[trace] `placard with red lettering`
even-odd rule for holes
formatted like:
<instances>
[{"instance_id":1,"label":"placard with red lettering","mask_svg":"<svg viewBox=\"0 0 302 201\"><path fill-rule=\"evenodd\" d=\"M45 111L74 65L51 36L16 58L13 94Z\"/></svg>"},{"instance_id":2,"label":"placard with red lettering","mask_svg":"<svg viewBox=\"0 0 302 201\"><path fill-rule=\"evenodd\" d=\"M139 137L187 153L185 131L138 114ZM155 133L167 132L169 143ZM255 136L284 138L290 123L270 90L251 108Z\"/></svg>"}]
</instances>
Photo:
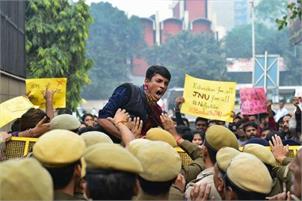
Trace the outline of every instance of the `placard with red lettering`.
<instances>
[{"instance_id":1,"label":"placard with red lettering","mask_svg":"<svg viewBox=\"0 0 302 201\"><path fill-rule=\"evenodd\" d=\"M241 113L244 115L252 115L256 114L265 113L267 112L266 100L266 96L264 88L244 88L240 89L240 96L241 106L240 104Z\"/></svg>"}]
</instances>

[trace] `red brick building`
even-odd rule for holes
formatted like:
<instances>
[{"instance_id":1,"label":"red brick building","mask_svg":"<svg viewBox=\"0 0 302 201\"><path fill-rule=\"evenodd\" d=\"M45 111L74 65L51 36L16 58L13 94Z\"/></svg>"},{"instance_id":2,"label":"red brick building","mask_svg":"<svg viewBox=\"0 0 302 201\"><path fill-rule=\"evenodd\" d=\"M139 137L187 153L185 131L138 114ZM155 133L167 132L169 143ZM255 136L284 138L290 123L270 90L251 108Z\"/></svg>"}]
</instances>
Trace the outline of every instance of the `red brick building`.
<instances>
[{"instance_id":1,"label":"red brick building","mask_svg":"<svg viewBox=\"0 0 302 201\"><path fill-rule=\"evenodd\" d=\"M179 19L175 18L169 18L161 22L161 30L160 39L161 44L166 42L168 38L172 37L176 35L183 30L183 21Z\"/></svg>"},{"instance_id":2,"label":"red brick building","mask_svg":"<svg viewBox=\"0 0 302 201\"><path fill-rule=\"evenodd\" d=\"M149 48L156 44L162 44L166 42L168 38L172 37L176 35L180 32L184 30L189 30L195 33L212 32L211 25L211 21L207 20L208 15L207 6L207 0L178 0L174 5L172 9L173 17L166 19L161 22L154 20L150 18L140 18L144 29L144 38L146 43ZM132 59L132 71L134 76L144 76L145 72L149 65L144 58L136 57ZM159 35L159 37L155 36Z\"/></svg>"},{"instance_id":3,"label":"red brick building","mask_svg":"<svg viewBox=\"0 0 302 201\"><path fill-rule=\"evenodd\" d=\"M149 18L141 18L141 21L144 31L143 30L144 36L144 40L145 42L148 47L152 47L156 42L156 34L155 23L153 19ZM148 64L145 59L138 56L137 56L132 59L132 74L136 76L144 76L145 73L147 68L148 68Z\"/></svg>"}]
</instances>

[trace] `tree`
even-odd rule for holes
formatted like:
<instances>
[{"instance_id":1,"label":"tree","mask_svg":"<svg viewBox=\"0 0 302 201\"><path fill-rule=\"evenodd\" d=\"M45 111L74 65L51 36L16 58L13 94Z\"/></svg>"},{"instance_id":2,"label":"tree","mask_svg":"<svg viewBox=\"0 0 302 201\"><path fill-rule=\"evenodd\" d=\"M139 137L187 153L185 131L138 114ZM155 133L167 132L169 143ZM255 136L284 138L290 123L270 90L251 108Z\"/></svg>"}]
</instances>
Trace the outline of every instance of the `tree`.
<instances>
[{"instance_id":1,"label":"tree","mask_svg":"<svg viewBox=\"0 0 302 201\"><path fill-rule=\"evenodd\" d=\"M284 58L287 67L289 72L287 73L288 75L287 84L300 83L301 79L301 71L300 69L302 64L300 60L296 58L293 46L290 44L288 36L288 29L278 30L277 25L270 23L274 19L281 14L286 7L283 0L278 0L280 4L276 5L274 1L270 1L262 0L256 8L256 12L257 22L255 25L256 47L256 54L264 54L265 50L270 54L277 54ZM252 58L252 38L251 25L247 24L236 27L229 32L224 39L223 42L226 54L227 57L238 58ZM270 19L267 13L271 14L272 12L272 16Z\"/></svg>"},{"instance_id":2,"label":"tree","mask_svg":"<svg viewBox=\"0 0 302 201\"><path fill-rule=\"evenodd\" d=\"M301 4L302 6L302 0L297 0L296 2L292 2L287 5L288 12L289 13L282 16L284 17L276 19L276 23L278 24L279 31L280 30L286 27L290 21L295 21L293 20L299 19L301 22L302 13L302 9Z\"/></svg>"},{"instance_id":3,"label":"tree","mask_svg":"<svg viewBox=\"0 0 302 201\"><path fill-rule=\"evenodd\" d=\"M272 28L275 28L276 26L276 19L281 17L287 13L287 9L286 9L288 1L289 0L263 0L256 6L255 10L256 16L256 20L266 24L268 26Z\"/></svg>"},{"instance_id":4,"label":"tree","mask_svg":"<svg viewBox=\"0 0 302 201\"><path fill-rule=\"evenodd\" d=\"M181 87L184 83L185 72L186 73L199 78L215 80L221 80L225 79L224 74L226 71L226 66L224 54L220 46L220 43L216 40L212 34L206 33L200 34L196 34L188 32L182 32L175 36L171 38L165 43L160 46L156 46L152 48L145 51L145 57L148 59L149 63L158 63L167 66L171 71L172 75L171 86L176 86Z\"/></svg>"},{"instance_id":5,"label":"tree","mask_svg":"<svg viewBox=\"0 0 302 201\"><path fill-rule=\"evenodd\" d=\"M86 44L86 40L88 37L88 29L92 19L88 11L88 7L83 0L80 0L76 3L71 5L68 0L32 0L26 2L26 47L27 69L27 76L35 78L52 77L68 77L67 90L67 108L75 110L81 100L80 92L82 87L89 82L89 78L87 72L93 62L85 56Z\"/></svg>"},{"instance_id":6,"label":"tree","mask_svg":"<svg viewBox=\"0 0 302 201\"><path fill-rule=\"evenodd\" d=\"M256 23L255 28L256 34L255 32L256 41L255 46L256 44L256 54L264 54L265 51L267 51L271 54L277 54L284 55L290 47L290 43L288 41L287 30L279 31L275 29L268 27L261 23ZM238 26L229 32L223 40L226 54L227 57L236 58L248 58L252 57L252 36L251 25L251 24Z\"/></svg>"},{"instance_id":7,"label":"tree","mask_svg":"<svg viewBox=\"0 0 302 201\"><path fill-rule=\"evenodd\" d=\"M142 31L139 18L134 16L129 19L124 12L115 8L109 3L102 3L92 4L90 8L90 12L95 21L90 28L90 34L88 42L88 55L94 60L94 65L90 72L92 83L86 87L83 96L87 98L93 99L108 98L111 94L113 89L120 84L129 80L128 77L130 65L129 61L133 54L138 51L143 42Z\"/></svg>"}]
</instances>

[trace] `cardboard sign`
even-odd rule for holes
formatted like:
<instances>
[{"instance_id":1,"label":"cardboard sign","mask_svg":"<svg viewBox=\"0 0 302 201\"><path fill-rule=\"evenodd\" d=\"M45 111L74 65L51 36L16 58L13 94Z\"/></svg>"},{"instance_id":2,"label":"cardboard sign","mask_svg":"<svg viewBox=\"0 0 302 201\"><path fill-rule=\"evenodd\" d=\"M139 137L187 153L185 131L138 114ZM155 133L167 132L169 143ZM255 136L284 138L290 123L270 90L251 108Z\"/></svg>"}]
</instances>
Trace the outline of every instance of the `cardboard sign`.
<instances>
[{"instance_id":1,"label":"cardboard sign","mask_svg":"<svg viewBox=\"0 0 302 201\"><path fill-rule=\"evenodd\" d=\"M38 106L41 108L45 108L45 104L44 94L47 87L50 90L55 90L55 91L53 99L53 104L54 108L65 108L66 106L66 89L67 79L65 78L43 78L39 79L27 79L26 82L26 93L29 97L31 101L33 104Z\"/></svg>"},{"instance_id":2,"label":"cardboard sign","mask_svg":"<svg viewBox=\"0 0 302 201\"><path fill-rule=\"evenodd\" d=\"M34 105L30 102L28 98L21 96L20 96L8 100L0 104L0 128L4 126L14 120L21 117L27 110L34 107Z\"/></svg>"},{"instance_id":3,"label":"cardboard sign","mask_svg":"<svg viewBox=\"0 0 302 201\"><path fill-rule=\"evenodd\" d=\"M256 114L265 113L267 112L266 97L264 88L242 88L241 90L240 88L241 113L244 115L252 115Z\"/></svg>"},{"instance_id":4,"label":"cardboard sign","mask_svg":"<svg viewBox=\"0 0 302 201\"><path fill-rule=\"evenodd\" d=\"M228 82L212 81L195 78L187 74L185 78L184 91L184 97L185 101L181 108L181 112L188 114L202 117L210 119L231 122L233 121L232 114L234 108L236 89L236 82Z\"/></svg>"}]
</instances>

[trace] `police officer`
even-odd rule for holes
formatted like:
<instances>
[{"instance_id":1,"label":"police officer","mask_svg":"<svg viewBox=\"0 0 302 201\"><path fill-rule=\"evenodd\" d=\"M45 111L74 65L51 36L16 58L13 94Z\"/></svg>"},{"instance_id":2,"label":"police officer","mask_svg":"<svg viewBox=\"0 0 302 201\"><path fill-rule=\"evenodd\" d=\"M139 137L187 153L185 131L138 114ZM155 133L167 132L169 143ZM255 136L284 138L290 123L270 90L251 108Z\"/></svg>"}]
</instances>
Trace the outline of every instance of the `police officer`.
<instances>
[{"instance_id":1,"label":"police officer","mask_svg":"<svg viewBox=\"0 0 302 201\"><path fill-rule=\"evenodd\" d=\"M288 167L284 166L279 166L271 151L267 148L261 145L257 144L248 144L243 147L243 152L249 153L254 155L258 158L265 164L268 169L273 180L273 185L272 190L268 195L268 196L272 196L282 192L285 192L289 190L291 185L291 175L289 174Z\"/></svg>"},{"instance_id":2,"label":"police officer","mask_svg":"<svg viewBox=\"0 0 302 201\"><path fill-rule=\"evenodd\" d=\"M181 169L181 160L179 154L168 143L160 141L152 141L144 139L137 139L130 142L128 149L141 163L143 168L143 172L139 174L138 178L141 189L137 197L138 200L165 200L169 199L169 191L172 185L179 174Z\"/></svg>"},{"instance_id":3,"label":"police officer","mask_svg":"<svg viewBox=\"0 0 302 201\"><path fill-rule=\"evenodd\" d=\"M227 168L226 174L224 178L224 192L225 190L224 196L226 200L264 200L267 194L271 192L272 186L272 179L268 170L264 164L256 156L246 153L241 153L233 158Z\"/></svg>"},{"instance_id":4,"label":"police officer","mask_svg":"<svg viewBox=\"0 0 302 201\"><path fill-rule=\"evenodd\" d=\"M205 139L202 147L204 164L206 169L199 174L196 179L191 182L187 185L185 195L186 199L190 200L191 192L194 186L195 185L204 184L202 183L210 184L211 188L210 194L210 198L214 198L216 200L221 200L221 198L215 187L213 178L214 172L214 165L216 161L216 154L218 150L224 147L232 147L238 150L239 146L236 136L230 130L223 126L217 125L213 125L208 128L205 134Z\"/></svg>"},{"instance_id":5,"label":"police officer","mask_svg":"<svg viewBox=\"0 0 302 201\"><path fill-rule=\"evenodd\" d=\"M22 159L20 160L10 160L0 163L0 196L0 200L53 200L53 190L51 177L47 171L34 159Z\"/></svg>"},{"instance_id":6,"label":"police officer","mask_svg":"<svg viewBox=\"0 0 302 201\"><path fill-rule=\"evenodd\" d=\"M36 143L33 148L33 155L36 159L40 161L43 166L47 169L51 176L53 180L54 186L54 200L73 200L78 199L74 195L74 191L81 178L82 167L81 158L83 154L86 147L84 140L80 136L73 132L67 130L59 129L55 129L46 133L38 139Z\"/></svg>"},{"instance_id":7,"label":"police officer","mask_svg":"<svg viewBox=\"0 0 302 201\"><path fill-rule=\"evenodd\" d=\"M91 146L85 151L84 157L86 164L86 177L87 183L85 191L88 198L95 200L131 200L133 196L137 194L138 190L137 181L137 174L142 172L142 167L139 161L127 150L119 145L107 143L98 143Z\"/></svg>"}]
</instances>

